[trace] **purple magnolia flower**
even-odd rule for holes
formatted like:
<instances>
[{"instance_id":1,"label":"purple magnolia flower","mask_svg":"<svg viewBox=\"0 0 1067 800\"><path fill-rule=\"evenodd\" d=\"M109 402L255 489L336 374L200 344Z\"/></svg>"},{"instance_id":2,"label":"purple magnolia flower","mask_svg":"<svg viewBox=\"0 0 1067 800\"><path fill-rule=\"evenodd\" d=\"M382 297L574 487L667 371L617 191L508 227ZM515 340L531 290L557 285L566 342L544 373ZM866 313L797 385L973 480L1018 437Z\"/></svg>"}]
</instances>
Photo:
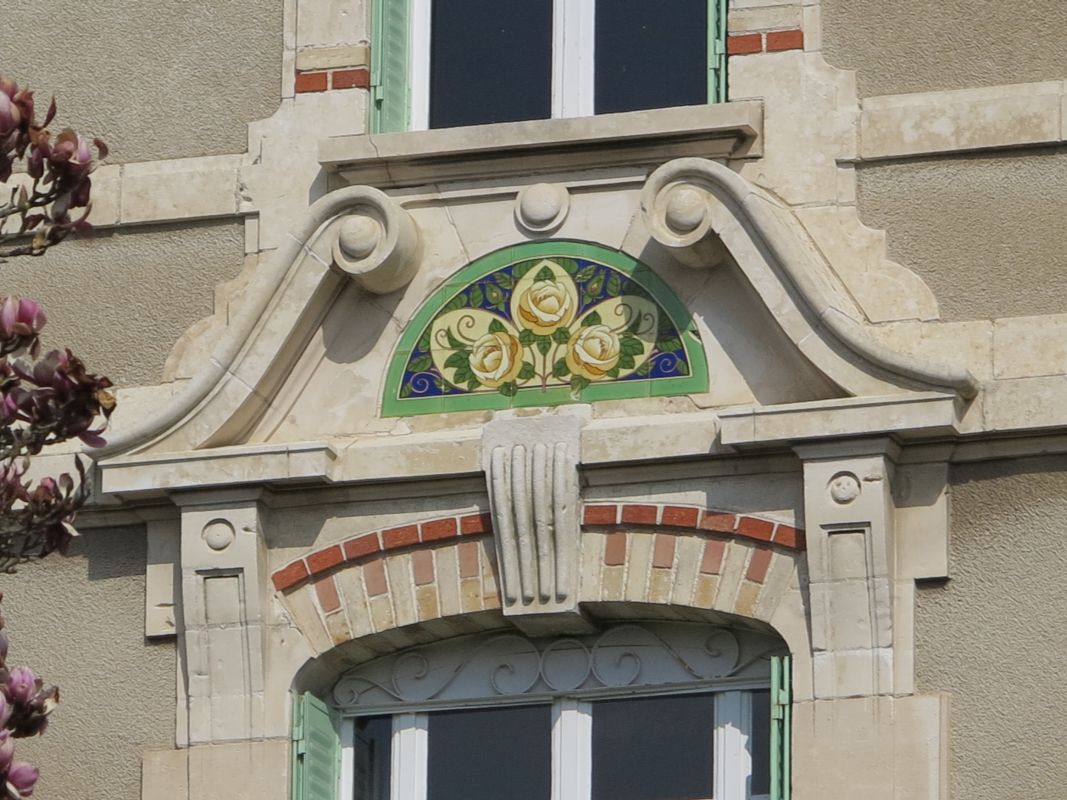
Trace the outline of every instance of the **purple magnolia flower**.
<instances>
[{"instance_id":1,"label":"purple magnolia flower","mask_svg":"<svg viewBox=\"0 0 1067 800\"><path fill-rule=\"evenodd\" d=\"M8 772L7 781L9 786L15 790L17 797L28 797L32 795L33 789L39 778L39 770L26 762L14 762Z\"/></svg>"},{"instance_id":2,"label":"purple magnolia flower","mask_svg":"<svg viewBox=\"0 0 1067 800\"><path fill-rule=\"evenodd\" d=\"M25 704L30 702L37 690L36 677L31 669L24 667L19 667L11 671L7 681L6 692L8 698L11 702Z\"/></svg>"},{"instance_id":3,"label":"purple magnolia flower","mask_svg":"<svg viewBox=\"0 0 1067 800\"><path fill-rule=\"evenodd\" d=\"M9 730L0 730L0 773L6 773L12 764L15 746L14 738Z\"/></svg>"},{"instance_id":4,"label":"purple magnolia flower","mask_svg":"<svg viewBox=\"0 0 1067 800\"><path fill-rule=\"evenodd\" d=\"M46 317L39 303L31 299L8 296L0 307L0 333L6 336L30 336L38 334L46 322Z\"/></svg>"}]
</instances>

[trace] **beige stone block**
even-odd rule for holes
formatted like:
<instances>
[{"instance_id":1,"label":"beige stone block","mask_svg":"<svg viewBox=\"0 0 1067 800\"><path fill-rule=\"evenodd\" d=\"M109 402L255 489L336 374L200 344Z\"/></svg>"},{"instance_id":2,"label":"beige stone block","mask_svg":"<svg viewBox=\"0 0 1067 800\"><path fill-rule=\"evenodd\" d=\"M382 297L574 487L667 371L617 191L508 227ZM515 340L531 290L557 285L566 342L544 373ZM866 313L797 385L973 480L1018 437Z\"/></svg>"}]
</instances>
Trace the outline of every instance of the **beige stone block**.
<instances>
[{"instance_id":1,"label":"beige stone block","mask_svg":"<svg viewBox=\"0 0 1067 800\"><path fill-rule=\"evenodd\" d=\"M309 585L291 592L282 599L291 616L291 621L304 637L315 652L320 653L330 649L333 645L332 639L326 629L318 611L317 605L312 595L312 590Z\"/></svg>"},{"instance_id":2,"label":"beige stone block","mask_svg":"<svg viewBox=\"0 0 1067 800\"><path fill-rule=\"evenodd\" d=\"M237 214L237 177L243 156L211 156L196 158L154 162L124 164L121 181L121 203L120 218L123 223L137 223L226 216Z\"/></svg>"},{"instance_id":3,"label":"beige stone block","mask_svg":"<svg viewBox=\"0 0 1067 800\"><path fill-rule=\"evenodd\" d=\"M322 0L314 3L303 2L297 3L296 45L298 49L315 47L358 44L367 42L370 13L368 5L364 0Z\"/></svg>"},{"instance_id":4,"label":"beige stone block","mask_svg":"<svg viewBox=\"0 0 1067 800\"><path fill-rule=\"evenodd\" d=\"M704 540L696 536L678 536L676 546L676 571L671 592L671 601L673 605L686 606L691 604L695 585L703 554Z\"/></svg>"},{"instance_id":5,"label":"beige stone block","mask_svg":"<svg viewBox=\"0 0 1067 800\"><path fill-rule=\"evenodd\" d=\"M762 587L762 585L753 583L749 581L743 581L739 589L735 606L736 612L742 616L752 618L756 617L756 611Z\"/></svg>"},{"instance_id":6,"label":"beige stone block","mask_svg":"<svg viewBox=\"0 0 1067 800\"><path fill-rule=\"evenodd\" d=\"M1061 135L1061 115L1062 83L1057 81L870 98L864 99L861 117L861 158L869 159L1059 142Z\"/></svg>"},{"instance_id":7,"label":"beige stone block","mask_svg":"<svg viewBox=\"0 0 1067 800\"><path fill-rule=\"evenodd\" d=\"M482 587L480 578L469 578L461 580L460 587L461 606L464 613L479 611L483 609L482 596Z\"/></svg>"},{"instance_id":8,"label":"beige stone block","mask_svg":"<svg viewBox=\"0 0 1067 800\"><path fill-rule=\"evenodd\" d=\"M654 539L653 534L642 532L629 532L628 537L628 543L626 568L625 599L638 602L643 602L647 599L649 575L651 568L651 557Z\"/></svg>"},{"instance_id":9,"label":"beige stone block","mask_svg":"<svg viewBox=\"0 0 1067 800\"><path fill-rule=\"evenodd\" d=\"M728 32L731 34L754 31L797 29L801 27L802 9L798 4L782 5L744 8L739 8L728 14L727 21Z\"/></svg>"},{"instance_id":10,"label":"beige stone block","mask_svg":"<svg viewBox=\"0 0 1067 800\"><path fill-rule=\"evenodd\" d=\"M666 604L670 602L674 576L673 570L652 568L649 580L648 598L649 602L659 604Z\"/></svg>"},{"instance_id":11,"label":"beige stone block","mask_svg":"<svg viewBox=\"0 0 1067 800\"><path fill-rule=\"evenodd\" d=\"M594 601L600 598L601 574L603 567L604 548L606 539L605 534L595 531L583 531L580 535L579 543L581 568L578 597L579 601Z\"/></svg>"},{"instance_id":12,"label":"beige stone block","mask_svg":"<svg viewBox=\"0 0 1067 800\"><path fill-rule=\"evenodd\" d=\"M167 749L165 750L146 750L143 757L142 770L141 796L142 800L189 800L188 783L188 750Z\"/></svg>"},{"instance_id":13,"label":"beige stone block","mask_svg":"<svg viewBox=\"0 0 1067 800\"><path fill-rule=\"evenodd\" d=\"M788 592L795 572L795 566L793 558L777 551L772 559L754 615L758 619L769 621L773 616L779 604Z\"/></svg>"},{"instance_id":14,"label":"beige stone block","mask_svg":"<svg viewBox=\"0 0 1067 800\"><path fill-rule=\"evenodd\" d=\"M338 645L353 639L353 635L349 625L343 607L340 611L330 614L325 617L325 622L327 630L332 640L333 644Z\"/></svg>"},{"instance_id":15,"label":"beige stone block","mask_svg":"<svg viewBox=\"0 0 1067 800\"><path fill-rule=\"evenodd\" d=\"M120 220L121 212L122 165L104 165L98 167L92 174L92 209L88 220L95 226L102 227L116 224Z\"/></svg>"},{"instance_id":16,"label":"beige stone block","mask_svg":"<svg viewBox=\"0 0 1067 800\"><path fill-rule=\"evenodd\" d=\"M714 603L713 608L717 610L731 612L735 609L737 595L747 562L750 547L737 541L729 541L726 545L725 552L719 574L719 584Z\"/></svg>"},{"instance_id":17,"label":"beige stone block","mask_svg":"<svg viewBox=\"0 0 1067 800\"><path fill-rule=\"evenodd\" d=\"M436 573L439 607L441 616L448 617L461 614L463 610L461 602L458 557L458 547L445 547L436 551Z\"/></svg>"},{"instance_id":18,"label":"beige stone block","mask_svg":"<svg viewBox=\"0 0 1067 800\"><path fill-rule=\"evenodd\" d=\"M394 627L394 615L393 608L388 595L376 596L370 600L370 614L375 632L382 632L390 630Z\"/></svg>"},{"instance_id":19,"label":"beige stone block","mask_svg":"<svg viewBox=\"0 0 1067 800\"><path fill-rule=\"evenodd\" d=\"M416 592L416 598L419 620L428 620L436 618L440 615L440 610L436 586L431 584L426 586L419 586Z\"/></svg>"},{"instance_id":20,"label":"beige stone block","mask_svg":"<svg viewBox=\"0 0 1067 800\"><path fill-rule=\"evenodd\" d=\"M908 579L893 582L893 637L892 641L893 651L893 682L894 692L898 694L912 694L915 690L915 580Z\"/></svg>"},{"instance_id":21,"label":"beige stone block","mask_svg":"<svg viewBox=\"0 0 1067 800\"><path fill-rule=\"evenodd\" d=\"M817 52L822 50L822 28L821 5L807 4L803 8L802 23L801 27L804 33L804 48L806 52Z\"/></svg>"},{"instance_id":22,"label":"beige stone block","mask_svg":"<svg viewBox=\"0 0 1067 800\"><path fill-rule=\"evenodd\" d=\"M295 54L295 68L304 71L348 67L365 67L369 65L369 47L365 45L322 47L302 49Z\"/></svg>"},{"instance_id":23,"label":"beige stone block","mask_svg":"<svg viewBox=\"0 0 1067 800\"><path fill-rule=\"evenodd\" d=\"M411 558L410 554L402 554L384 559L389 580L390 592L393 604L395 625L399 627L414 624L418 619L416 608L412 575Z\"/></svg>"},{"instance_id":24,"label":"beige stone block","mask_svg":"<svg viewBox=\"0 0 1067 800\"><path fill-rule=\"evenodd\" d=\"M920 360L967 368L980 380L987 380L993 376L994 323L986 320L960 322L898 322L869 327L868 332L884 345L898 352L916 357Z\"/></svg>"},{"instance_id":25,"label":"beige stone block","mask_svg":"<svg viewBox=\"0 0 1067 800\"><path fill-rule=\"evenodd\" d=\"M1067 314L1000 319L993 322L993 352L994 374L997 379L1047 376L1067 374Z\"/></svg>"},{"instance_id":26,"label":"beige stone block","mask_svg":"<svg viewBox=\"0 0 1067 800\"><path fill-rule=\"evenodd\" d=\"M999 380L986 387L984 399L985 423L986 430L1004 430L1016 428L1048 427L1067 424L1067 405L1063 401L1067 388L1067 376Z\"/></svg>"},{"instance_id":27,"label":"beige stone block","mask_svg":"<svg viewBox=\"0 0 1067 800\"><path fill-rule=\"evenodd\" d=\"M816 698L835 698L860 697L891 692L893 675L892 651L889 647L875 650L858 650L842 652L815 652L814 657L814 687Z\"/></svg>"},{"instance_id":28,"label":"beige stone block","mask_svg":"<svg viewBox=\"0 0 1067 800\"><path fill-rule=\"evenodd\" d=\"M604 566L602 572L600 591L600 598L604 601L620 601L624 599L625 593L625 566Z\"/></svg>"},{"instance_id":29,"label":"beige stone block","mask_svg":"<svg viewBox=\"0 0 1067 800\"><path fill-rule=\"evenodd\" d=\"M700 574L697 578L692 603L694 607L706 609L710 609L714 606L719 584L719 576Z\"/></svg>"}]
</instances>

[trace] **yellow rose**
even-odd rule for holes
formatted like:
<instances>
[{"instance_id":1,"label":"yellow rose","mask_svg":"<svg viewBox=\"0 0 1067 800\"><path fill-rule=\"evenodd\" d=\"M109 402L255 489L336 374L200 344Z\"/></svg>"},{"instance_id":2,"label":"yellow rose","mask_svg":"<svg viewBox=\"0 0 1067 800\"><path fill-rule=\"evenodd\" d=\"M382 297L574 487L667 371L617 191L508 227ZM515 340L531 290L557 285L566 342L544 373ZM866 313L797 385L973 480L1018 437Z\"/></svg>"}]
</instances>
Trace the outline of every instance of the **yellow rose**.
<instances>
[{"instance_id":1,"label":"yellow rose","mask_svg":"<svg viewBox=\"0 0 1067 800\"><path fill-rule=\"evenodd\" d=\"M620 354L620 344L618 336L606 325L597 324L578 329L569 339L566 357L566 363L572 373L593 380L600 379L619 362Z\"/></svg>"},{"instance_id":2,"label":"yellow rose","mask_svg":"<svg viewBox=\"0 0 1067 800\"><path fill-rule=\"evenodd\" d=\"M522 295L518 304L517 323L539 335L547 335L559 328L568 326L574 317L575 311L574 300L566 282L558 279L535 281Z\"/></svg>"},{"instance_id":3,"label":"yellow rose","mask_svg":"<svg viewBox=\"0 0 1067 800\"><path fill-rule=\"evenodd\" d=\"M521 347L517 338L506 332L492 332L484 335L475 342L469 360L470 369L482 384L488 387L495 388L515 379L522 366L522 360L520 356Z\"/></svg>"}]
</instances>

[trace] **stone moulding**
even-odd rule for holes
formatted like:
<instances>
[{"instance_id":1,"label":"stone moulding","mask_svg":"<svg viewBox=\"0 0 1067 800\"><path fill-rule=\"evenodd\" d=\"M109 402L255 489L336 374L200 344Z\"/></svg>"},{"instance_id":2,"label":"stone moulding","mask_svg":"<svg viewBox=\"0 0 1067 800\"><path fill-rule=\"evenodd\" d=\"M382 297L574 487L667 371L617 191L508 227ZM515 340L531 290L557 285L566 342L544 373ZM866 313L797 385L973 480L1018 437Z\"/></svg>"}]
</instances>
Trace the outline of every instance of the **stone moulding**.
<instances>
[{"instance_id":1,"label":"stone moulding","mask_svg":"<svg viewBox=\"0 0 1067 800\"><path fill-rule=\"evenodd\" d=\"M841 351L852 356L853 366L870 376L896 384L950 392L968 400L976 396L981 385L968 370L927 363L888 349L866 334L861 324L839 308L840 304L821 280L815 264L803 257L805 251L788 227L789 212L759 192L754 186L722 164L699 158L683 158L668 162L650 175L642 192L641 206L652 235L659 243L671 250L691 250L700 240L717 235L770 306L778 306L779 323L801 351L833 377L834 371L827 358L839 360ZM697 192L706 199L703 214L693 213L691 198L686 198L688 230L680 231L669 215L675 192ZM794 325L783 318L788 310L785 298L767 296L767 285L794 297L799 318ZM810 346L812 334L838 353L833 356ZM738 256L753 249L763 257L746 258Z\"/></svg>"},{"instance_id":2,"label":"stone moulding","mask_svg":"<svg viewBox=\"0 0 1067 800\"><path fill-rule=\"evenodd\" d=\"M604 531L616 529L629 530L652 527L664 532L684 532L725 536L777 547L790 552L803 552L806 548L805 531L792 525L764 517L693 506L666 504L593 502L583 506L582 527ZM290 592L310 580L318 580L349 563L363 562L389 553L467 538L480 537L494 534L490 513L476 512L470 514L439 517L359 534L304 555L273 572L270 579L278 592Z\"/></svg>"}]
</instances>

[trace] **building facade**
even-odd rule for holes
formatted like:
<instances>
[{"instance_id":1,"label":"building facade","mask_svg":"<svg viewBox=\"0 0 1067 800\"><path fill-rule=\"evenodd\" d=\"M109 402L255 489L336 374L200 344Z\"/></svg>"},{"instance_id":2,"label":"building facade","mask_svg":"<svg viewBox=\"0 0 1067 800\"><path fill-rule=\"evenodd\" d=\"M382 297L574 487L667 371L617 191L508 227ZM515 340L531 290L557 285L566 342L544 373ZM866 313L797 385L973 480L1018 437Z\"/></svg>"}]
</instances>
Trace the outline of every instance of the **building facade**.
<instances>
[{"instance_id":1,"label":"building facade","mask_svg":"<svg viewBox=\"0 0 1067 800\"><path fill-rule=\"evenodd\" d=\"M109 141L114 156L93 178L95 238L2 266L3 291L39 297L50 315L47 344L69 346L121 387L107 449L94 454L94 497L71 555L27 567L2 581L14 653L64 689L48 735L20 746L43 768L38 795L51 798L351 800L470 797L799 798L1059 798L1067 779L1058 727L1067 710L1057 677L1063 636L1067 353L1065 79L1060 49L1067 9L967 0L909 11L873 0L453 2L441 0L262 0L242 5L152 2L151 11L98 2L41 18L37 4L14 0L0 32L1 72L57 97L70 122ZM40 457L40 470L63 470L74 450Z\"/></svg>"}]
</instances>

